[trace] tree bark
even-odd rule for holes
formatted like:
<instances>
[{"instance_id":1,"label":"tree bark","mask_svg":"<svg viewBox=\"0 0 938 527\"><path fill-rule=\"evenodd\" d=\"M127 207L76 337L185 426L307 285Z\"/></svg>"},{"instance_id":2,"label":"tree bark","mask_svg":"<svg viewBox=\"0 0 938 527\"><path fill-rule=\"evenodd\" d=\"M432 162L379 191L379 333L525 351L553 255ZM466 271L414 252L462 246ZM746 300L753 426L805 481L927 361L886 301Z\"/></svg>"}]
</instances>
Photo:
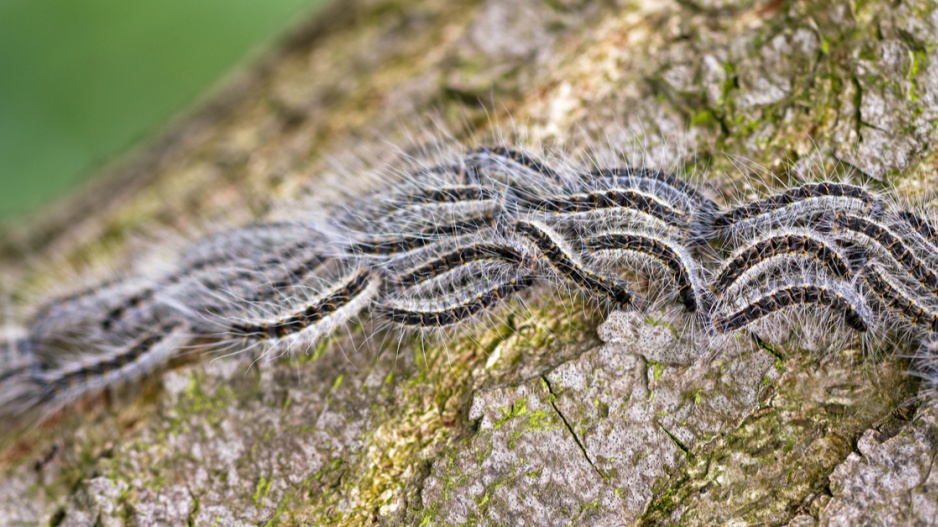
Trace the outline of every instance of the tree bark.
<instances>
[{"instance_id":1,"label":"tree bark","mask_svg":"<svg viewBox=\"0 0 938 527\"><path fill-rule=\"evenodd\" d=\"M150 385L113 392L104 404L94 400L23 437L4 454L0 512L5 524L134 525L399 525L846 524L938 524L938 414L933 405L913 403L918 389L899 341L870 352L854 344L822 352L801 338L778 346L739 345L710 357L655 319L618 312L605 317L549 299L534 300L530 311L436 345L367 345L355 350L356 336L337 338L311 354L258 368L228 359L178 365ZM498 128L510 143L560 145L572 156L613 149L631 163L669 167L723 189L753 190L774 179L847 173L910 198L934 199L938 94L938 6L929 0L843 2L756 0L609 1L555 0L361 0L337 3L151 143L103 175L84 192L3 235L0 256L16 297L63 279L65 269L92 267L124 268L159 255L149 240L168 230L190 234L232 221L303 213L359 161L378 166L432 116L434 125L468 144Z\"/></svg>"}]
</instances>

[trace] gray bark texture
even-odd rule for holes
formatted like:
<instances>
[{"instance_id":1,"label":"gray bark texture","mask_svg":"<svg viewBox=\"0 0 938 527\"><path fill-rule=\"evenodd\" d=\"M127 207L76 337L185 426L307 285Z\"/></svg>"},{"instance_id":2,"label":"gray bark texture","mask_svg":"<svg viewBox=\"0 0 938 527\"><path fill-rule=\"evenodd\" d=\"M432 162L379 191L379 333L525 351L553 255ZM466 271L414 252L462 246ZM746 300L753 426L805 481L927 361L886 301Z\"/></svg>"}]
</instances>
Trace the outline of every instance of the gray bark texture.
<instances>
[{"instance_id":1,"label":"gray bark texture","mask_svg":"<svg viewBox=\"0 0 938 527\"><path fill-rule=\"evenodd\" d=\"M336 338L309 355L253 367L237 360L183 361L156 379L83 403L8 445L0 458L0 517L4 525L653 525L938 525L938 410L918 401L919 381L909 376L902 343L873 354L852 346L820 353L802 338L774 348L747 344L702 357L692 341L651 318L616 311L608 316L548 298L515 315L436 345L354 345L356 335ZM0 252L8 286L19 300L69 281L89 268L123 269L150 258L168 231L190 235L233 221L283 215L350 173L359 157L372 166L393 158L391 144L411 146L415 119L433 115L434 125L469 143L498 127L507 142L560 145L574 156L600 144L618 148L626 160L695 174L717 188L755 191L755 181L846 172L890 187L906 198L935 198L938 101L938 7L933 1L637 0L360 0L338 2L134 155L104 173L84 192L1 236Z\"/></svg>"}]
</instances>

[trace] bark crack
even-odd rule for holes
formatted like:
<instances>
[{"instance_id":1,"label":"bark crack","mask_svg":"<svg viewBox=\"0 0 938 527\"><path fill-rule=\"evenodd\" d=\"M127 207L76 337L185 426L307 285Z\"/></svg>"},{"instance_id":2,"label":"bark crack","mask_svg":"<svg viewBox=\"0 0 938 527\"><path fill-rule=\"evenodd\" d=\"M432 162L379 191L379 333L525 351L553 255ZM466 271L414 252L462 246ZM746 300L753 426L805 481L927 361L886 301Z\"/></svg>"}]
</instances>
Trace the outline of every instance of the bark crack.
<instances>
[{"instance_id":1,"label":"bark crack","mask_svg":"<svg viewBox=\"0 0 938 527\"><path fill-rule=\"evenodd\" d=\"M661 423L655 419L655 424L664 432L677 447L687 458L692 459L694 456L690 449L678 438L671 432Z\"/></svg>"},{"instance_id":2,"label":"bark crack","mask_svg":"<svg viewBox=\"0 0 938 527\"><path fill-rule=\"evenodd\" d=\"M582 453L584 457L593 469L602 479L606 479L603 473L598 469L589 455L587 450L575 431L573 427L561 411L556 403L557 395L554 391L549 381L545 375L541 375L541 378L545 384L551 397L549 402L573 438L576 444Z\"/></svg>"}]
</instances>

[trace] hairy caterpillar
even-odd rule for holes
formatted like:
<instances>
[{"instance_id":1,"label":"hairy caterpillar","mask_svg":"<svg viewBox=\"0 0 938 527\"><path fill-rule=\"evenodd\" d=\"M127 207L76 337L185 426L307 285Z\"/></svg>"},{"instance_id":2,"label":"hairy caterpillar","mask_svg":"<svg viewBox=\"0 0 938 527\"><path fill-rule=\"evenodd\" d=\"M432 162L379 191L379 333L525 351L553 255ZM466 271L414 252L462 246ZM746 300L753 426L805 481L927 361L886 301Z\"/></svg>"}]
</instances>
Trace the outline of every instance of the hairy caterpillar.
<instances>
[{"instance_id":1,"label":"hairy caterpillar","mask_svg":"<svg viewBox=\"0 0 938 527\"><path fill-rule=\"evenodd\" d=\"M66 356L37 357L25 364L21 364L6 377L0 376L4 388L0 400L6 419L0 422L0 433L6 433L25 423L40 421L62 407L80 398L110 387L130 382L152 374L167 363L191 338L187 328L180 322L171 321L147 327L139 327L134 333L110 334L106 340L85 343L86 347Z\"/></svg>"},{"instance_id":2,"label":"hairy caterpillar","mask_svg":"<svg viewBox=\"0 0 938 527\"><path fill-rule=\"evenodd\" d=\"M530 263L524 263L532 256L525 254L523 249L504 243L482 242L476 242L460 246L453 250L424 262L393 277L393 283L403 288L415 285L440 276L445 273L474 262L490 260L495 260L530 268Z\"/></svg>"},{"instance_id":3,"label":"hairy caterpillar","mask_svg":"<svg viewBox=\"0 0 938 527\"><path fill-rule=\"evenodd\" d=\"M529 209L537 212L551 214L556 216L580 214L605 209L624 208L651 217L671 227L683 230L687 229L688 223L686 217L682 212L661 201L653 195L630 189L612 189L579 194L563 195L546 198L528 205Z\"/></svg>"},{"instance_id":4,"label":"hairy caterpillar","mask_svg":"<svg viewBox=\"0 0 938 527\"><path fill-rule=\"evenodd\" d=\"M304 331L329 317L341 317L340 312L347 311L347 307L369 291L376 288L377 277L365 268L355 270L346 276L332 289L306 303L302 308L273 320L249 321L232 324L229 330L231 335L249 340L276 341Z\"/></svg>"},{"instance_id":5,"label":"hairy caterpillar","mask_svg":"<svg viewBox=\"0 0 938 527\"><path fill-rule=\"evenodd\" d=\"M727 238L745 238L751 236L760 229L788 224L810 222L821 215L834 213L843 214L853 213L874 218L881 216L884 205L881 200L868 191L860 187L848 184L829 182L807 184L754 202L741 205L717 215L710 225L714 232L711 236L717 236Z\"/></svg>"},{"instance_id":6,"label":"hairy caterpillar","mask_svg":"<svg viewBox=\"0 0 938 527\"><path fill-rule=\"evenodd\" d=\"M785 229L773 231L763 237L758 238L729 257L727 262L721 267L711 285L713 293L722 298L727 291L732 291L749 282L749 277L756 277L767 269L778 266L781 260L792 258L810 258L821 265L836 277L849 280L851 274L845 257L841 255L835 243L818 233L801 229Z\"/></svg>"},{"instance_id":7,"label":"hairy caterpillar","mask_svg":"<svg viewBox=\"0 0 938 527\"><path fill-rule=\"evenodd\" d=\"M606 258L620 256L622 252L631 252L649 257L670 271L678 290L678 295L688 312L695 313L700 306L700 300L704 287L695 268L697 264L685 249L670 241L643 233L631 232L605 232L587 239L584 244L589 253Z\"/></svg>"},{"instance_id":8,"label":"hairy caterpillar","mask_svg":"<svg viewBox=\"0 0 938 527\"><path fill-rule=\"evenodd\" d=\"M137 370L138 375L154 369L174 351L173 345L167 345L167 341L179 341L178 335L174 340L171 336L183 331L182 325L177 322L169 322L145 330L141 336L113 349L109 352L81 358L56 369L49 368L31 372L32 379L44 387L40 398L44 401L61 398L64 392L86 392L104 386L117 379L127 379L129 370Z\"/></svg>"},{"instance_id":9,"label":"hairy caterpillar","mask_svg":"<svg viewBox=\"0 0 938 527\"><path fill-rule=\"evenodd\" d=\"M804 281L793 284L785 282L760 290L751 298L742 297L722 308L714 318L714 324L718 334L742 328L769 315L790 307L800 305L816 305L826 307L840 315L849 326L859 332L865 332L871 325L869 315L861 298L855 291L841 284L823 281Z\"/></svg>"},{"instance_id":10,"label":"hairy caterpillar","mask_svg":"<svg viewBox=\"0 0 938 527\"><path fill-rule=\"evenodd\" d=\"M673 175L659 170L649 169L636 169L627 167L625 168L597 169L590 172L586 177L594 184L598 183L602 188L611 190L615 188L634 189L653 195L688 214L698 214L711 215L719 211L719 206L701 192Z\"/></svg>"},{"instance_id":11,"label":"hairy caterpillar","mask_svg":"<svg viewBox=\"0 0 938 527\"><path fill-rule=\"evenodd\" d=\"M902 286L896 283L889 273L885 272L880 265L873 263L864 269L862 275L863 279L873 293L876 299L913 325L917 326L921 325L933 332L938 332L938 312L932 307L928 306L917 300Z\"/></svg>"},{"instance_id":12,"label":"hairy caterpillar","mask_svg":"<svg viewBox=\"0 0 938 527\"><path fill-rule=\"evenodd\" d=\"M938 277L935 270L927 266L925 262L918 258L902 241L899 236L887 227L872 219L853 215L835 215L832 222L832 230L848 239L853 240L870 248L882 258L893 261L920 282L922 286L930 290L934 296L938 296Z\"/></svg>"},{"instance_id":13,"label":"hairy caterpillar","mask_svg":"<svg viewBox=\"0 0 938 527\"><path fill-rule=\"evenodd\" d=\"M257 348L285 353L306 349L363 312L387 328L441 331L495 313L499 306L542 280L554 288L571 285L600 304L632 309L646 308L629 282L609 269L636 275L662 271L669 276L660 287L667 299L675 299L713 335L744 330L766 318L830 312L847 327L862 333L875 324L867 304L885 305L885 317L903 318L925 330L938 331L938 313L905 285L909 276L928 294L938 295L935 259L919 253L937 253L938 232L926 219L859 186L841 182L809 183L726 209L695 186L670 173L647 168L553 165L514 146L477 147L410 171L366 193L322 211L329 220L259 222L195 240L165 273L114 281L48 302L36 311L21 336L4 344L17 352L0 370L0 416L16 422L24 415L44 415L80 396L152 372L193 340L236 353ZM918 343L923 355L915 360L937 385L933 336ZM712 257L728 239L739 248L724 258Z\"/></svg>"},{"instance_id":14,"label":"hairy caterpillar","mask_svg":"<svg viewBox=\"0 0 938 527\"><path fill-rule=\"evenodd\" d=\"M913 230L922 240L933 248L938 250L938 230L923 218L911 212L905 211L899 211L897 214L898 218L908 224Z\"/></svg>"},{"instance_id":15,"label":"hairy caterpillar","mask_svg":"<svg viewBox=\"0 0 938 527\"><path fill-rule=\"evenodd\" d=\"M406 234L378 237L354 243L351 247L352 251L375 255L392 255L414 251L432 243L442 236L455 236L469 234L482 228L494 225L495 217L492 212L484 212L475 216L462 220L455 221L449 224L436 225L425 229L415 234Z\"/></svg>"},{"instance_id":16,"label":"hairy caterpillar","mask_svg":"<svg viewBox=\"0 0 938 527\"><path fill-rule=\"evenodd\" d=\"M559 233L540 222L520 219L513 223L513 228L533 242L556 271L586 291L600 295L624 307L631 306L635 301L635 295L623 281L617 278L604 276L593 271L583 265L571 251Z\"/></svg>"},{"instance_id":17,"label":"hairy caterpillar","mask_svg":"<svg viewBox=\"0 0 938 527\"><path fill-rule=\"evenodd\" d=\"M528 270L523 270L506 278L473 287L469 287L451 296L435 301L420 303L413 302L405 303L397 299L379 305L377 309L378 314L387 317L392 321L407 326L413 326L425 328L443 327L459 323L504 300L511 295L529 287L534 283L535 274Z\"/></svg>"}]
</instances>

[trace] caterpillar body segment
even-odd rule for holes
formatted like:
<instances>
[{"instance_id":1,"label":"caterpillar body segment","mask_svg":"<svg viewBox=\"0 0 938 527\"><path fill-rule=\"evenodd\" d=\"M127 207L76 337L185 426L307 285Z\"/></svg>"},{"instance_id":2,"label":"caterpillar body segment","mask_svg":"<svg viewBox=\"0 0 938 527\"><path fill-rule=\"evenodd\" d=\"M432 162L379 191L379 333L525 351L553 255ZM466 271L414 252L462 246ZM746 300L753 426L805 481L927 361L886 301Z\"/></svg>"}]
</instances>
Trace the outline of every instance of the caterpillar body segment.
<instances>
[{"instance_id":1,"label":"caterpillar body segment","mask_svg":"<svg viewBox=\"0 0 938 527\"><path fill-rule=\"evenodd\" d=\"M938 268L938 227L935 227L926 215L908 211L900 210L894 214L894 221L889 225L910 247L924 261L933 268Z\"/></svg>"},{"instance_id":2,"label":"caterpillar body segment","mask_svg":"<svg viewBox=\"0 0 938 527\"><path fill-rule=\"evenodd\" d=\"M528 214L560 217L592 214L603 211L616 211L621 210L640 215L682 232L686 232L689 226L689 219L686 214L654 196L634 189L611 189L581 193L552 196L525 205L525 210Z\"/></svg>"},{"instance_id":3,"label":"caterpillar body segment","mask_svg":"<svg viewBox=\"0 0 938 527\"><path fill-rule=\"evenodd\" d=\"M464 184L460 185L449 185L425 187L392 199L398 209L402 206L457 203L468 202L493 201L500 198L500 194L496 189L477 184L471 185Z\"/></svg>"},{"instance_id":4,"label":"caterpillar body segment","mask_svg":"<svg viewBox=\"0 0 938 527\"><path fill-rule=\"evenodd\" d=\"M154 289L151 282L127 278L91 288L79 295L70 296L66 301L51 302L39 309L27 323L29 346L38 353L47 354L68 353L71 348L80 347L89 342L94 342L126 325L140 325L145 318L140 309L149 303Z\"/></svg>"},{"instance_id":5,"label":"caterpillar body segment","mask_svg":"<svg viewBox=\"0 0 938 527\"><path fill-rule=\"evenodd\" d=\"M938 250L938 228L929 223L928 220L912 212L904 211L899 211L897 215L899 219L906 223L923 241Z\"/></svg>"},{"instance_id":6,"label":"caterpillar body segment","mask_svg":"<svg viewBox=\"0 0 938 527\"><path fill-rule=\"evenodd\" d=\"M468 225L480 218L490 218L488 225L496 225L504 214L503 203L495 201L455 203L445 208L439 207L397 210L374 222L362 234L364 239L372 238L376 239L413 236L436 236L440 239L453 235L446 230L451 227L458 230L460 224ZM472 232L472 229L465 229L464 232Z\"/></svg>"},{"instance_id":7,"label":"caterpillar body segment","mask_svg":"<svg viewBox=\"0 0 938 527\"><path fill-rule=\"evenodd\" d=\"M255 262L262 259L292 251L301 251L328 243L328 237L322 228L310 222L290 221L279 221L275 222L260 222L220 232L189 244L180 257L172 274L182 276L187 274L221 266L226 266L237 261Z\"/></svg>"},{"instance_id":8,"label":"caterpillar body segment","mask_svg":"<svg viewBox=\"0 0 938 527\"><path fill-rule=\"evenodd\" d=\"M441 163L426 167L421 167L408 174L410 176L408 179L413 182L414 186L441 185L449 185L456 186L460 185L469 186L479 185L482 181L475 167L465 163L465 159L458 162L450 163Z\"/></svg>"},{"instance_id":9,"label":"caterpillar body segment","mask_svg":"<svg viewBox=\"0 0 938 527\"><path fill-rule=\"evenodd\" d=\"M129 341L122 345L102 345L102 349L94 353L86 353L55 368L40 368L30 373L33 380L43 387L43 399L60 398L63 393L69 393L71 397L90 391L102 388L128 378L127 372L134 371L135 375L142 375L165 364L169 359L189 338L189 334L183 323L176 321L170 321L150 328L137 338Z\"/></svg>"},{"instance_id":10,"label":"caterpillar body segment","mask_svg":"<svg viewBox=\"0 0 938 527\"><path fill-rule=\"evenodd\" d=\"M321 255L315 254L297 262L278 272L268 273L271 275L266 282L257 285L253 291L245 296L245 302L254 303L274 300L286 292L291 291L305 284L309 276L313 275L330 261Z\"/></svg>"},{"instance_id":11,"label":"caterpillar body segment","mask_svg":"<svg viewBox=\"0 0 938 527\"><path fill-rule=\"evenodd\" d=\"M97 392L149 376L162 367L184 346L190 341L191 335L183 323L171 321L141 329L135 334L110 335L108 340L97 343L95 348L89 348L80 353L74 353L66 360L62 357L55 366L33 364L25 371L11 378L3 380L3 395L0 399L0 434L5 434L43 420L66 405Z\"/></svg>"},{"instance_id":12,"label":"caterpillar body segment","mask_svg":"<svg viewBox=\"0 0 938 527\"><path fill-rule=\"evenodd\" d=\"M498 233L485 231L469 239L453 241L440 247L396 261L385 271L387 286L384 302L380 302L375 312L379 319L392 326L396 324L413 329L439 328L491 316L504 299L529 287L535 281L539 255L530 246Z\"/></svg>"},{"instance_id":13,"label":"caterpillar body segment","mask_svg":"<svg viewBox=\"0 0 938 527\"><path fill-rule=\"evenodd\" d=\"M262 345L269 349L289 351L298 346L308 348L320 339L329 335L334 329L357 315L374 300L381 287L381 281L378 275L363 266L351 270L336 281L335 285L313 294L306 300L294 299L290 302L276 305L272 308L255 309L251 316L240 315L217 318L216 323L220 325L230 320L220 336L223 341L233 340Z\"/></svg>"},{"instance_id":14,"label":"caterpillar body segment","mask_svg":"<svg viewBox=\"0 0 938 527\"><path fill-rule=\"evenodd\" d=\"M408 184L407 188L397 193L376 191L372 197L378 204L347 208L335 222L340 235L342 253L386 260L448 242L452 239L470 235L495 226L505 214L505 198L503 190L482 184L454 185L446 181L441 184L423 183L418 186Z\"/></svg>"},{"instance_id":15,"label":"caterpillar body segment","mask_svg":"<svg viewBox=\"0 0 938 527\"><path fill-rule=\"evenodd\" d=\"M418 233L439 226L486 214L497 216L503 213L505 206L505 198L503 194L493 189L486 189L486 199L458 201L422 202L406 204L392 203L397 198L391 198L391 202L374 208L355 211L358 215L354 222L349 222L348 227L365 235L378 236L387 236L397 234ZM422 194L435 192L456 197L445 190L427 188L418 191ZM482 189L486 187L476 187Z\"/></svg>"},{"instance_id":16,"label":"caterpillar body segment","mask_svg":"<svg viewBox=\"0 0 938 527\"><path fill-rule=\"evenodd\" d=\"M467 235L495 224L495 215L491 213L486 213L450 224L436 226L428 228L417 234L394 235L367 239L352 243L349 249L355 254L360 254L376 256L393 256L397 254L411 252L438 242L447 237L454 237Z\"/></svg>"},{"instance_id":17,"label":"caterpillar body segment","mask_svg":"<svg viewBox=\"0 0 938 527\"><path fill-rule=\"evenodd\" d=\"M102 330L106 332L121 324L131 323L149 308L162 302L166 292L182 289L195 294L192 287L211 292L216 297L223 292L228 296L239 295L247 302L261 301L295 285L307 275L329 259L318 231L314 231L304 224L301 229L314 237L293 240L272 248L268 247L267 253L255 252L251 258L230 256L225 258L217 256L207 259L201 259L187 267L181 265L168 274L153 281L107 311L100 322ZM228 232L226 236L238 238L246 234L237 230ZM249 251L258 251L262 244L258 243ZM276 224L278 229L295 224ZM260 226L253 226L247 229L250 233Z\"/></svg>"},{"instance_id":18,"label":"caterpillar body segment","mask_svg":"<svg viewBox=\"0 0 938 527\"><path fill-rule=\"evenodd\" d=\"M321 287L324 280L331 280L329 273L339 262L316 253L308 253L305 257L293 262L270 261L259 263L251 267L233 266L195 273L183 280L169 284L156 295L156 302L167 306L189 322L196 331L206 327L209 332L214 318L240 312L252 306L276 302L307 290Z\"/></svg>"},{"instance_id":19,"label":"caterpillar body segment","mask_svg":"<svg viewBox=\"0 0 938 527\"><path fill-rule=\"evenodd\" d=\"M548 224L562 233L571 240L581 241L600 232L626 231L631 232L642 232L686 246L691 247L691 231L693 227L670 225L659 219L636 210L625 208L608 208L573 214L566 214L527 212L524 217L538 220ZM702 245L694 244L692 248L706 250Z\"/></svg>"},{"instance_id":20,"label":"caterpillar body segment","mask_svg":"<svg viewBox=\"0 0 938 527\"><path fill-rule=\"evenodd\" d=\"M484 261L498 261L522 267L531 267L532 255L526 254L523 249L508 243L488 242L474 242L459 246L452 250L427 260L395 276L390 280L393 284L403 287L409 287L439 276L444 273L469 264L473 262Z\"/></svg>"},{"instance_id":21,"label":"caterpillar body segment","mask_svg":"<svg viewBox=\"0 0 938 527\"><path fill-rule=\"evenodd\" d=\"M466 156L465 161L466 165L477 171L495 169L510 172L526 171L546 181L563 184L564 180L560 174L532 156L522 151L502 146L480 147L470 150Z\"/></svg>"},{"instance_id":22,"label":"caterpillar body segment","mask_svg":"<svg viewBox=\"0 0 938 527\"><path fill-rule=\"evenodd\" d=\"M509 211L516 211L525 204L535 201L546 195L564 192L568 185L568 177L527 153L519 150L497 146L495 147L481 147L470 150L463 161L470 171L477 175L479 181L483 184L502 191L506 199L506 206Z\"/></svg>"}]
</instances>

